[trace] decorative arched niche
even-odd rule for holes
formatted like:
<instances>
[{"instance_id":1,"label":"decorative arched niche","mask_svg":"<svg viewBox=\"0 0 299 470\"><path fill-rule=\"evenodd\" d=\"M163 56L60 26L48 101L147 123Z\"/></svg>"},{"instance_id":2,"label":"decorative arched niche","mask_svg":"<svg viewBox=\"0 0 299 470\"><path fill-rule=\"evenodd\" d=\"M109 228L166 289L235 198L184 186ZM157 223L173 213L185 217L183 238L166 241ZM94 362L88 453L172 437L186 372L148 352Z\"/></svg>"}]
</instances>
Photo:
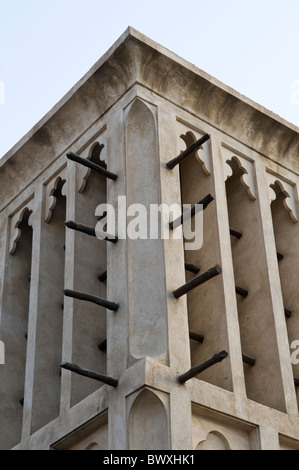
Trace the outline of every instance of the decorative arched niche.
<instances>
[{"instance_id":1,"label":"decorative arched niche","mask_svg":"<svg viewBox=\"0 0 299 470\"><path fill-rule=\"evenodd\" d=\"M130 409L129 420L129 447L133 450L166 450L169 448L168 425L168 420L166 410L164 405L160 398L153 392L151 390L145 389L138 395Z\"/></svg>"},{"instance_id":2,"label":"decorative arched niche","mask_svg":"<svg viewBox=\"0 0 299 470\"><path fill-rule=\"evenodd\" d=\"M55 177L46 185L45 190L46 193L45 198L45 222L48 223L50 222L53 212L57 202L57 198L60 196L66 197L66 193L67 187L65 171L60 175Z\"/></svg>"},{"instance_id":3,"label":"decorative arched niche","mask_svg":"<svg viewBox=\"0 0 299 470\"><path fill-rule=\"evenodd\" d=\"M228 442L228 441L224 435L217 431L213 431L209 432L205 440L201 441L196 445L195 450L231 450L230 446Z\"/></svg>"},{"instance_id":4,"label":"decorative arched niche","mask_svg":"<svg viewBox=\"0 0 299 470\"><path fill-rule=\"evenodd\" d=\"M10 230L9 253L13 255L16 249L17 244L21 236L22 225L26 224L32 228L32 218L31 218L33 211L33 199L13 214L10 219Z\"/></svg>"},{"instance_id":5,"label":"decorative arched niche","mask_svg":"<svg viewBox=\"0 0 299 470\"><path fill-rule=\"evenodd\" d=\"M298 222L297 203L296 205L295 190L294 185L290 183L275 175L268 173L267 175L268 179L269 197L272 204L278 197L282 198L283 205L287 212L288 212L291 219L294 223Z\"/></svg>"},{"instance_id":6,"label":"decorative arched niche","mask_svg":"<svg viewBox=\"0 0 299 470\"><path fill-rule=\"evenodd\" d=\"M225 180L227 180L235 174L239 174L241 183L245 188L250 199L255 201L256 197L256 187L254 171L254 166L253 162L225 147L222 147L222 153L225 163Z\"/></svg>"},{"instance_id":7,"label":"decorative arched niche","mask_svg":"<svg viewBox=\"0 0 299 470\"><path fill-rule=\"evenodd\" d=\"M203 137L204 133L197 131L193 128L191 129L190 125L188 125L180 121L177 121L178 137L177 145L178 147L178 151L182 152L192 144L198 140ZM197 161L201 164L204 174L208 176L212 174L211 144L211 141L209 140L200 148L194 152L195 157ZM185 148L182 148L184 142L185 144Z\"/></svg>"},{"instance_id":8,"label":"decorative arched niche","mask_svg":"<svg viewBox=\"0 0 299 470\"><path fill-rule=\"evenodd\" d=\"M107 169L107 150L106 137L105 132L97 137L82 150L83 151L78 152L81 158L85 158L102 167ZM84 191L89 177L92 172L92 170L81 165L77 164L76 167L76 173L77 189L80 194Z\"/></svg>"}]
</instances>

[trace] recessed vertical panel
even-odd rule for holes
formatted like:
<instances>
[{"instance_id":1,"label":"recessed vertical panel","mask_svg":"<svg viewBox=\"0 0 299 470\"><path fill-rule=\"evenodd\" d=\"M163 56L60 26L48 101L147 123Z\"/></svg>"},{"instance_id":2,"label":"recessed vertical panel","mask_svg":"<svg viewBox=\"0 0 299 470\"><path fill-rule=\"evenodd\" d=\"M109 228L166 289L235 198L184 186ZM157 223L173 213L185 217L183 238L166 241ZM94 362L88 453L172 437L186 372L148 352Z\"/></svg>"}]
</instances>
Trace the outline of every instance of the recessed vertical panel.
<instances>
[{"instance_id":1,"label":"recessed vertical panel","mask_svg":"<svg viewBox=\"0 0 299 470\"><path fill-rule=\"evenodd\" d=\"M239 295L237 297L242 353L254 358L256 361L254 367L244 363L244 369L247 397L252 400L262 404L285 412L286 407L283 390L280 362L274 320L266 258L261 216L258 201L250 199L242 181L244 172L239 163L237 158L232 158L230 165L232 169L232 176L226 181L226 188L230 228L235 229L243 233L240 239L231 236L231 243L235 280L235 284L249 291L245 298Z\"/></svg>"},{"instance_id":2,"label":"recessed vertical panel","mask_svg":"<svg viewBox=\"0 0 299 470\"><path fill-rule=\"evenodd\" d=\"M72 354L72 361L76 364L103 374L106 374L106 353L98 349L98 343L106 338L106 319L107 313L104 308L89 302L85 302L81 300L75 300L73 311ZM99 275L106 271L107 261L107 242L76 231L75 236L75 258L74 289L90 294L106 298L106 283L99 280ZM92 170L86 180L83 192L76 194L76 204L75 219L84 224L95 227L97 220L95 213L97 206L106 202L107 183L105 177ZM72 374L71 407L102 386L104 384L88 378L83 379L78 374ZM105 164L100 159L100 145L94 145L90 151L90 160L105 168Z\"/></svg>"},{"instance_id":3,"label":"recessed vertical panel","mask_svg":"<svg viewBox=\"0 0 299 470\"><path fill-rule=\"evenodd\" d=\"M282 294L285 309L290 312L286 317L286 323L290 348L293 372L295 379L299 379L299 373L298 352L297 352L299 336L298 299L298 277L299 255L298 223L294 223L288 211L285 206L286 200L286 196L281 189L278 183L275 183L274 190L277 198L272 202L271 207L274 233L277 252L284 256L278 262ZM297 397L299 400L299 393L297 390Z\"/></svg>"},{"instance_id":4,"label":"recessed vertical panel","mask_svg":"<svg viewBox=\"0 0 299 470\"><path fill-rule=\"evenodd\" d=\"M21 439L23 412L23 407L25 372L27 344L28 322L32 244L32 229L28 224L29 211L27 209L18 227L21 235L18 241L14 254L8 257L4 278L0 339L5 345L5 365L1 365L0 376L0 450L7 450L18 444Z\"/></svg>"},{"instance_id":5,"label":"recessed vertical panel","mask_svg":"<svg viewBox=\"0 0 299 470\"><path fill-rule=\"evenodd\" d=\"M64 295L63 297L65 257L65 227L64 223L66 210L66 200L61 194L61 188L64 182L60 180L57 190L54 192L56 203L49 223L42 225L42 240L40 250L41 260L39 274L38 305L36 335L36 348L33 393L32 418L31 433L35 432L59 415L61 382L59 365L62 359L62 330Z\"/></svg>"},{"instance_id":6,"label":"recessed vertical panel","mask_svg":"<svg viewBox=\"0 0 299 470\"><path fill-rule=\"evenodd\" d=\"M143 102L137 99L131 107L128 113L126 127L127 159L126 171L127 177L127 209L133 204L139 204L143 206L142 213L146 213L145 220L147 224L147 237L143 239L131 239L128 233L128 300L130 332L129 342L131 355L138 359L145 356L158 357L164 353L166 340L166 311L163 251L161 239L149 239L150 204L159 204L160 197L159 184L160 186L156 125L152 112ZM134 213L128 220L129 225L134 219ZM136 218L140 215L136 212Z\"/></svg>"},{"instance_id":7,"label":"recessed vertical panel","mask_svg":"<svg viewBox=\"0 0 299 470\"><path fill-rule=\"evenodd\" d=\"M229 351L227 324L224 296L223 277L222 273L187 293L189 332L204 336L203 343L190 338L190 354L192 367L203 362L220 350ZM202 226L196 227L197 233L201 230L203 231L203 244L196 250L185 249L185 262L199 268L202 274L217 264L221 265L217 215L217 202L215 198L215 184L213 174L209 175L203 166L203 151L201 151L201 160L197 157L195 152L189 155L180 165L180 175L181 197L182 204L188 204L192 206L210 193L214 199L206 208L203 213ZM207 369L197 376L197 380L202 380L228 390L232 391L232 381L230 359L229 357L223 361ZM196 137L188 130L187 133L180 135L187 147L196 141ZM206 142L204 146L205 158L206 162L211 161L211 150L210 143ZM194 278L195 274L186 270L186 282ZM184 132L181 126L179 132ZM195 224L191 230L195 231Z\"/></svg>"}]
</instances>

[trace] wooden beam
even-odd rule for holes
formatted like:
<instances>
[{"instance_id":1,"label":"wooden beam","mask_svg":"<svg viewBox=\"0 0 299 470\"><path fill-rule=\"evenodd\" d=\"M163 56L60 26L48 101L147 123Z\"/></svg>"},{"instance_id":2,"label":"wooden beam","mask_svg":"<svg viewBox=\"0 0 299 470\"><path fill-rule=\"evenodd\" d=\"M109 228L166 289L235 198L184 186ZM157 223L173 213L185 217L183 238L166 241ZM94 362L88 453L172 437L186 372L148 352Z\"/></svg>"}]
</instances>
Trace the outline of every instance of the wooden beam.
<instances>
[{"instance_id":1,"label":"wooden beam","mask_svg":"<svg viewBox=\"0 0 299 470\"><path fill-rule=\"evenodd\" d=\"M198 274L200 272L200 268L198 268L198 267L194 265L189 263L185 263L185 270L186 270L195 274Z\"/></svg>"},{"instance_id":2,"label":"wooden beam","mask_svg":"<svg viewBox=\"0 0 299 470\"><path fill-rule=\"evenodd\" d=\"M246 297L247 297L249 292L248 291L248 290L242 288L236 285L235 288L236 293L241 296L245 298Z\"/></svg>"},{"instance_id":3,"label":"wooden beam","mask_svg":"<svg viewBox=\"0 0 299 470\"><path fill-rule=\"evenodd\" d=\"M242 232L232 229L230 229L230 235L238 239L240 239L242 236Z\"/></svg>"},{"instance_id":4,"label":"wooden beam","mask_svg":"<svg viewBox=\"0 0 299 470\"><path fill-rule=\"evenodd\" d=\"M285 316L286 318L290 318L292 315L292 311L289 310L285 308L284 310Z\"/></svg>"},{"instance_id":5,"label":"wooden beam","mask_svg":"<svg viewBox=\"0 0 299 470\"><path fill-rule=\"evenodd\" d=\"M180 297L196 287L202 284L216 276L220 274L222 271L221 266L217 265L212 268L202 273L195 277L179 288L174 291L173 292L174 297L178 299Z\"/></svg>"},{"instance_id":6,"label":"wooden beam","mask_svg":"<svg viewBox=\"0 0 299 470\"><path fill-rule=\"evenodd\" d=\"M100 381L104 383L112 386L115 387L118 385L118 380L113 378L93 371L86 369L80 367L75 364L65 362L60 364L61 368L65 369L86 377Z\"/></svg>"},{"instance_id":7,"label":"wooden beam","mask_svg":"<svg viewBox=\"0 0 299 470\"><path fill-rule=\"evenodd\" d=\"M256 362L256 359L251 357L244 354L242 354L242 358L243 362L251 366L254 366Z\"/></svg>"},{"instance_id":8,"label":"wooden beam","mask_svg":"<svg viewBox=\"0 0 299 470\"><path fill-rule=\"evenodd\" d=\"M107 278L107 271L105 271L100 275L99 274L98 279L101 280L99 281L103 283L106 282Z\"/></svg>"},{"instance_id":9,"label":"wooden beam","mask_svg":"<svg viewBox=\"0 0 299 470\"><path fill-rule=\"evenodd\" d=\"M87 159L83 158L72 152L68 152L66 156L70 160L74 161L99 173L104 176L108 179L110 179L114 181L119 177L115 174L107 170Z\"/></svg>"},{"instance_id":10,"label":"wooden beam","mask_svg":"<svg viewBox=\"0 0 299 470\"><path fill-rule=\"evenodd\" d=\"M210 135L206 134L204 136L195 142L188 146L186 150L184 151L179 155L167 163L166 162L166 167L169 169L173 169L175 166L179 164L186 158L195 151L203 147L201 147L206 141L210 139Z\"/></svg>"},{"instance_id":11,"label":"wooden beam","mask_svg":"<svg viewBox=\"0 0 299 470\"><path fill-rule=\"evenodd\" d=\"M204 336L194 332L189 331L189 338L202 344L204 341Z\"/></svg>"},{"instance_id":12,"label":"wooden beam","mask_svg":"<svg viewBox=\"0 0 299 470\"><path fill-rule=\"evenodd\" d=\"M81 292L68 289L64 289L64 295L69 297L94 303L100 306L102 306L109 310L116 311L118 310L119 306L119 305L114 302L109 301L100 297L99 297Z\"/></svg>"},{"instance_id":13,"label":"wooden beam","mask_svg":"<svg viewBox=\"0 0 299 470\"><path fill-rule=\"evenodd\" d=\"M107 339L104 340L98 343L98 349L102 351L103 352L105 352L107 349Z\"/></svg>"},{"instance_id":14,"label":"wooden beam","mask_svg":"<svg viewBox=\"0 0 299 470\"><path fill-rule=\"evenodd\" d=\"M96 237L96 232L95 227L90 226L83 224L81 224L71 220L67 221L65 221L65 225L70 229L84 233L90 236ZM104 239L105 241L109 241L110 242L115 243L118 241L118 237L108 234L107 235Z\"/></svg>"},{"instance_id":15,"label":"wooden beam","mask_svg":"<svg viewBox=\"0 0 299 470\"><path fill-rule=\"evenodd\" d=\"M209 194L203 198L189 210L184 212L183 214L173 221L169 223L169 228L172 230L178 227L183 224L183 222L191 218L200 210L204 210L214 199L211 195L212 194Z\"/></svg>"},{"instance_id":16,"label":"wooden beam","mask_svg":"<svg viewBox=\"0 0 299 470\"><path fill-rule=\"evenodd\" d=\"M180 384L184 384L184 383L202 372L213 365L219 362L220 362L228 356L228 353L225 351L221 351L218 353L214 354L211 358L204 362L191 368L190 370L183 374L178 377L178 380Z\"/></svg>"}]
</instances>

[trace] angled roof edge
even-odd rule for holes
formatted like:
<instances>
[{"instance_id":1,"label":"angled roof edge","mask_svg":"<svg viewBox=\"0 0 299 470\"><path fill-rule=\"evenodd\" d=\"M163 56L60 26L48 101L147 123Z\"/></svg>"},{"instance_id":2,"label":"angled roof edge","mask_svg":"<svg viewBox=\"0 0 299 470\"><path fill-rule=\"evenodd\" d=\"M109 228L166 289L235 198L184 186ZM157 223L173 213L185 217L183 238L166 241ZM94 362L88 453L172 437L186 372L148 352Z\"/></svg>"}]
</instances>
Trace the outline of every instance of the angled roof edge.
<instances>
[{"instance_id":1,"label":"angled roof edge","mask_svg":"<svg viewBox=\"0 0 299 470\"><path fill-rule=\"evenodd\" d=\"M46 124L70 99L114 53L130 36L147 45L158 52L191 71L195 74L242 102L292 131L299 135L299 127L293 124L271 111L230 87L168 49L149 38L132 27L130 25L124 32L77 83L54 105L52 109L31 128L0 160L0 168L19 150L30 140L32 136Z\"/></svg>"}]
</instances>

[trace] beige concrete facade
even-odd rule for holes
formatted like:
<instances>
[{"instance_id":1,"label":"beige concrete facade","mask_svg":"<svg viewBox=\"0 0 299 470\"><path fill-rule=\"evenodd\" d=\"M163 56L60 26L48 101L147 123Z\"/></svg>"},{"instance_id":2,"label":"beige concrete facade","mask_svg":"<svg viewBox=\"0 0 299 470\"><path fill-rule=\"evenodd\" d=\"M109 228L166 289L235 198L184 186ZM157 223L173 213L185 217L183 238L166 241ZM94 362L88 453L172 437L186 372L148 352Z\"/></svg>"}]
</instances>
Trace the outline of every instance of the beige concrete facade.
<instances>
[{"instance_id":1,"label":"beige concrete facade","mask_svg":"<svg viewBox=\"0 0 299 470\"><path fill-rule=\"evenodd\" d=\"M0 162L0 339L5 347L5 364L0 366L0 449L42 450L53 449L136 449L154 450L226 449L239 450L299 449L298 381L299 365L291 362L292 346L299 337L298 273L299 269L299 158L299 129L241 95L129 27L120 38L86 75ZM147 240L120 239L114 244L65 227L65 219L95 227L95 207L106 202L117 208L118 196L126 196L127 208L132 204L194 204L208 194L214 198L203 213L203 246L197 250L185 250L182 238ZM172 292L196 275L185 270L185 263L197 265L202 273L216 265L222 266L220 274L176 300ZM92 303L64 296L63 289L71 289L102 297L120 305L117 311L110 311ZM118 385L114 387L60 368L63 361L118 379ZM178 383L179 376L224 349L229 356L183 384ZM66 158L68 151L90 159L118 176L114 182ZM208 142L172 170L165 164L206 133L210 136ZM202 343L190 339L190 332L205 336ZM236 285L248 291L246 298L236 293ZM99 350L98 343L106 339L107 351ZM231 235L230 228L243 233L240 239ZM100 282L97 276L106 271L108 280ZM245 362L248 356L256 361L253 366Z\"/></svg>"}]
</instances>

